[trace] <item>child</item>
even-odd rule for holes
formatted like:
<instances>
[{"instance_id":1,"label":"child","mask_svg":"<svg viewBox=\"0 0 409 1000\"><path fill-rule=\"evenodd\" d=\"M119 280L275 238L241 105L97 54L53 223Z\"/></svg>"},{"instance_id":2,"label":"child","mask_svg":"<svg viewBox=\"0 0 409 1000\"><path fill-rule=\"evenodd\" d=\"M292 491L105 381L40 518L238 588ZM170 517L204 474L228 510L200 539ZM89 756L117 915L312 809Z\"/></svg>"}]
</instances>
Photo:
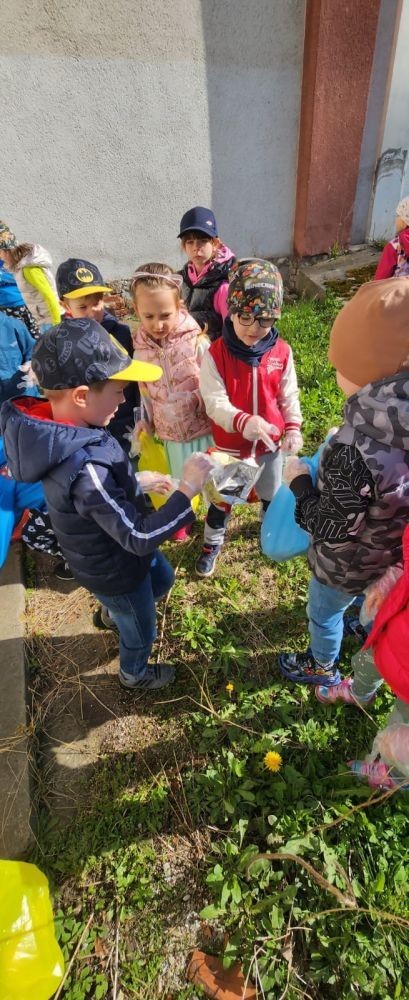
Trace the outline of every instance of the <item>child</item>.
<instances>
[{"instance_id":1,"label":"child","mask_svg":"<svg viewBox=\"0 0 409 1000\"><path fill-rule=\"evenodd\" d=\"M341 683L337 663L343 633L343 613L356 597L401 559L403 530L409 514L409 281L400 277L395 281L371 282L363 285L337 316L331 332L329 358L336 369L338 385L347 397L343 424L326 445L320 461L317 485L314 489L306 466L297 460L289 460L284 477L296 497L296 522L312 536L307 560L313 573L309 589L308 613L311 644L305 653L282 653L278 664L285 677L296 682L333 686Z\"/></svg>"},{"instance_id":2,"label":"child","mask_svg":"<svg viewBox=\"0 0 409 1000\"><path fill-rule=\"evenodd\" d=\"M161 509L153 514L147 515L143 492L155 477L152 473L136 478L127 458L119 444L105 429L116 408L123 400L123 388L129 380L151 381L160 377L161 368L131 361L122 347L94 320L73 320L68 318L40 338L34 350L32 364L40 385L47 394L47 399L16 399L2 405L1 420L8 463L13 477L31 483L41 478L52 526L63 554L77 582L91 591L108 610L119 631L120 659L119 681L124 687L139 691L157 689L173 681L174 668L166 663L148 663L156 628L155 601L165 594L174 581L173 569L155 547L168 538L176 528L192 522L194 518L190 500L200 491L208 473L209 461L203 456L192 456L185 464L179 486ZM170 487L167 476L156 476L155 488L167 493Z\"/></svg>"},{"instance_id":3,"label":"child","mask_svg":"<svg viewBox=\"0 0 409 1000\"><path fill-rule=\"evenodd\" d=\"M372 757L377 756L377 748L386 742L384 737L397 732L388 727L399 727L400 747L403 751L407 769L409 765L409 663L408 656L409 634L409 525L403 535L404 573L396 566L368 590L365 604L369 614L373 614L379 601L379 609L371 632L362 650L352 658L353 676L331 687L319 686L315 689L318 700L325 703L342 702L349 705L366 706L371 705L384 678L397 696L394 706L385 724L388 733L379 733L375 739ZM401 785L406 778L396 767L391 773L387 763L382 760L350 761L347 765L359 776L367 777L370 786L391 788Z\"/></svg>"},{"instance_id":4,"label":"child","mask_svg":"<svg viewBox=\"0 0 409 1000\"><path fill-rule=\"evenodd\" d=\"M255 485L264 513L281 483L282 455L279 445L283 434L282 450L295 454L302 446L300 427L302 422L297 381L290 346L280 338L274 323L280 317L283 298L283 284L280 272L267 260L252 259L238 262L231 269L228 296L229 318L225 321L221 338L212 344L202 363L200 386L207 412L210 418L216 447L238 458L254 457L263 470ZM211 576L223 541L231 507L211 504L206 518L203 550L196 564L196 572L201 576Z\"/></svg>"},{"instance_id":5,"label":"child","mask_svg":"<svg viewBox=\"0 0 409 1000\"><path fill-rule=\"evenodd\" d=\"M185 213L181 219L179 236L182 247L188 258L188 262L181 272L183 280L182 297L189 312L206 332L212 341L220 336L224 320L228 314L227 306L228 272L235 259L233 253L218 237L216 220L212 210L197 205Z\"/></svg>"},{"instance_id":6,"label":"child","mask_svg":"<svg viewBox=\"0 0 409 1000\"><path fill-rule=\"evenodd\" d=\"M20 293L15 280L11 273L6 270L4 266L4 261L0 258L0 311L5 314L23 321L32 337L36 339L39 335L39 330L30 312L25 305L24 301ZM9 232L9 228L5 223L0 221L0 236L5 232Z\"/></svg>"},{"instance_id":7,"label":"child","mask_svg":"<svg viewBox=\"0 0 409 1000\"><path fill-rule=\"evenodd\" d=\"M104 282L99 269L89 261L71 258L60 264L57 270L56 279L58 294L66 315L78 319L84 318L94 319L116 338L132 359L133 349L131 332L128 326L122 323L105 308L103 295L111 290ZM124 391L125 401L119 407L109 426L109 430L129 455L130 449L129 431L134 426L134 408L140 405L140 396L138 384L131 381Z\"/></svg>"},{"instance_id":8,"label":"child","mask_svg":"<svg viewBox=\"0 0 409 1000\"><path fill-rule=\"evenodd\" d=\"M16 282L26 304L40 328L40 332L44 333L50 326L60 321L61 314L54 277L50 269L52 261L50 256L46 250L40 246L26 243L18 245L15 237L11 230L0 232L0 257L4 262L7 269L15 275Z\"/></svg>"},{"instance_id":9,"label":"child","mask_svg":"<svg viewBox=\"0 0 409 1000\"><path fill-rule=\"evenodd\" d=\"M381 280L386 278L395 277L409 276L409 197L405 197L397 204L395 226L396 234L394 238L385 245L375 273L374 280Z\"/></svg>"},{"instance_id":10,"label":"child","mask_svg":"<svg viewBox=\"0 0 409 1000\"><path fill-rule=\"evenodd\" d=\"M136 269L131 287L135 310L141 322L134 335L135 359L161 365L163 369L162 377L154 383L141 385L142 397L148 420L136 426L136 435L142 429L155 434L163 441L171 476L178 479L185 461L193 452L205 452L213 443L210 433L210 425L199 389L199 376L201 361L209 346L209 341L193 318L188 313L180 297L181 278L168 266L158 263L151 263ZM177 541L185 541L189 532L184 528L172 537Z\"/></svg>"},{"instance_id":11,"label":"child","mask_svg":"<svg viewBox=\"0 0 409 1000\"><path fill-rule=\"evenodd\" d=\"M27 392L32 395L38 395L38 391L33 385L32 389L25 383L24 374L30 368L30 361L35 342L30 335L26 326L23 322L0 311L0 404L17 393L18 388L22 390L22 394Z\"/></svg>"}]
</instances>

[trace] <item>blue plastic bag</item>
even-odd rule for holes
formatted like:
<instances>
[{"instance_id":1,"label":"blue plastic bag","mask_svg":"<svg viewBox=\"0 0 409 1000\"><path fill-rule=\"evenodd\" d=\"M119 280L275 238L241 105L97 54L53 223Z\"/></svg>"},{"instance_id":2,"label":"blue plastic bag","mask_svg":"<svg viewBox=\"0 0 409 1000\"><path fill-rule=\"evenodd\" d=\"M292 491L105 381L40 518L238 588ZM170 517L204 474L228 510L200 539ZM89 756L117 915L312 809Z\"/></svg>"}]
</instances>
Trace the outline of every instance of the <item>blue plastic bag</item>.
<instances>
[{"instance_id":1,"label":"blue plastic bag","mask_svg":"<svg viewBox=\"0 0 409 1000\"><path fill-rule=\"evenodd\" d=\"M269 505L264 518L261 529L261 548L264 555L275 562L283 562L300 555L306 554L310 543L310 535L295 522L295 509L296 501L293 493L287 485L282 484ZM319 461L326 442L323 443L312 458L300 457L303 463L308 465L314 485L316 485Z\"/></svg>"},{"instance_id":2,"label":"blue plastic bag","mask_svg":"<svg viewBox=\"0 0 409 1000\"><path fill-rule=\"evenodd\" d=\"M0 568L2 567L7 557L11 539L14 528L20 519L25 509L33 507L42 510L46 509L46 502L41 483L20 483L9 477L0 475ZM6 465L6 460L2 442L0 438L0 466Z\"/></svg>"}]
</instances>

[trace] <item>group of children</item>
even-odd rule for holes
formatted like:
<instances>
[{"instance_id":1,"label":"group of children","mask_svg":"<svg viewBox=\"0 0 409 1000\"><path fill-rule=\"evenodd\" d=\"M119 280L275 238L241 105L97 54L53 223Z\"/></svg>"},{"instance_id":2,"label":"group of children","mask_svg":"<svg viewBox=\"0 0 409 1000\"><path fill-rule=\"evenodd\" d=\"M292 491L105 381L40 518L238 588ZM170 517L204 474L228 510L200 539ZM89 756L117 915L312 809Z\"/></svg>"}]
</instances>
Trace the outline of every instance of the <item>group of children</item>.
<instances>
[{"instance_id":1,"label":"group of children","mask_svg":"<svg viewBox=\"0 0 409 1000\"><path fill-rule=\"evenodd\" d=\"M57 268L58 323L48 294L48 318L37 302L45 289L35 272L41 249L18 244L8 227L0 226L0 254L23 292L35 287L35 319L40 328L30 362L42 395L29 394L5 401L1 410L1 425L10 472L18 481L42 481L53 531L74 578L96 596L119 633L120 683L131 690L153 690L173 681L174 665L149 660L155 635L155 602L166 594L173 582L173 570L157 547L165 540L185 541L194 520L192 501L205 485L217 453L259 468L255 488L262 518L284 477L296 498L296 520L311 536L308 561L312 571L308 605L310 648L304 653L283 652L279 657L280 671L290 681L314 684L319 701L364 705L372 701L383 675L391 683L391 671L379 665L377 650L382 639L384 664L389 618L366 640L375 650L359 654L353 679L342 680L337 666L342 639L344 611L365 592L368 622L373 619L384 598L402 572L402 539L409 512L409 285L396 247L396 274L365 284L339 314L331 332L329 357L346 400L343 425L326 442L315 486L299 454L303 445L298 387L291 347L280 337L277 327L283 300L283 279L273 263L260 259L237 260L219 238L214 213L199 205L184 214L178 234L188 261L180 274L161 262L138 266L129 285L139 326L133 334L105 309L103 295L108 290L97 267L86 260L68 259ZM212 576L222 545L232 504L226 501L211 503L206 513L204 543L195 568L199 576ZM127 455L129 426L134 444L143 433L159 437L165 449L169 473L134 472ZM403 777L390 774L385 762L353 762L353 768L383 788ZM409 234L409 198L399 203L397 229L400 242ZM167 498L156 512L146 506L145 494L153 490ZM403 598L398 612L407 629L407 604ZM54 289L47 266L44 279ZM24 297L32 312L34 298Z\"/></svg>"}]
</instances>

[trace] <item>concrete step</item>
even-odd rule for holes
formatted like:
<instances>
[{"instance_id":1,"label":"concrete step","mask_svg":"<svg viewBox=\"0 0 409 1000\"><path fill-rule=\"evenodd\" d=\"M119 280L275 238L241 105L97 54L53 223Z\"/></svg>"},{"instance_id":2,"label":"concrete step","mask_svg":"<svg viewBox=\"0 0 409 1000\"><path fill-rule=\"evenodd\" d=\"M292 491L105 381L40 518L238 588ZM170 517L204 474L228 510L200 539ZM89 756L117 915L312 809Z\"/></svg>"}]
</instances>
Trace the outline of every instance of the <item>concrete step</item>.
<instances>
[{"instance_id":1,"label":"concrete step","mask_svg":"<svg viewBox=\"0 0 409 1000\"><path fill-rule=\"evenodd\" d=\"M0 656L2 688L0 702L0 856L7 859L19 859L27 853L33 842L31 826L30 773L28 750L26 678L24 651L24 632L25 590L23 582L21 544L14 544L10 549L6 563L0 572Z\"/></svg>"}]
</instances>

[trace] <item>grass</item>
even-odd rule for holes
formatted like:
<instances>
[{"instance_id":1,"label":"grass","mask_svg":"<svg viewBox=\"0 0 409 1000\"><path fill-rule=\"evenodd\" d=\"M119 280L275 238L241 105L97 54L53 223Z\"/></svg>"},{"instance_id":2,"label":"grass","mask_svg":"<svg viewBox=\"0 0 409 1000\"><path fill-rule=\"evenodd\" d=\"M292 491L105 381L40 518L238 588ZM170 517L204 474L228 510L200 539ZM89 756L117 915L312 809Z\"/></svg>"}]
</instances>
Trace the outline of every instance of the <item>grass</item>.
<instances>
[{"instance_id":1,"label":"grass","mask_svg":"<svg viewBox=\"0 0 409 1000\"><path fill-rule=\"evenodd\" d=\"M62 829L45 804L40 803L35 860L50 879L59 937L69 969L59 996L72 1000L107 997L117 1000L194 1000L202 993L185 982L185 962L189 948L198 945L222 955L226 966L239 959L257 985L258 996L267 1000L305 1000L408 999L409 929L407 914L408 799L403 795L380 795L353 780L345 765L348 758L366 753L391 701L386 691L369 713L319 706L309 690L284 684L276 668L276 653L283 648L304 648L307 641L305 615L308 569L303 558L278 567L260 556L255 510L248 508L232 517L228 540L213 581L200 581L192 574L200 537L182 549L167 545L169 558L178 564L176 586L159 622L160 656L179 661L175 686L131 706L125 735L113 728L87 781L87 796L74 820ZM285 310L280 329L293 347L302 393L306 452L310 454L340 417L342 402L326 360L329 327L337 309L334 298L322 304L301 301ZM283 766L275 773L264 767L264 756L270 750L280 754ZM349 641L343 650L342 666L347 670L353 646Z\"/></svg>"}]
</instances>

